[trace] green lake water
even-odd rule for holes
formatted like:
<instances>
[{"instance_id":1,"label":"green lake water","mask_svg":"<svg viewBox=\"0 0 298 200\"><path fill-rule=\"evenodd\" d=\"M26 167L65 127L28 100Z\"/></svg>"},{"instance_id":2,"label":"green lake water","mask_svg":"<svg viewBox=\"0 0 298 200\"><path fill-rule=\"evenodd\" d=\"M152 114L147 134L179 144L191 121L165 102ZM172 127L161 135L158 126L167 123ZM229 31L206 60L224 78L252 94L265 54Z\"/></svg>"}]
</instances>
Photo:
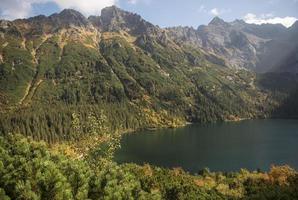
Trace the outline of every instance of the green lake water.
<instances>
[{"instance_id":1,"label":"green lake water","mask_svg":"<svg viewBox=\"0 0 298 200\"><path fill-rule=\"evenodd\" d=\"M116 153L115 160L119 163L127 163L131 162L139 164L149 163L153 165L171 168L176 167L181 167L193 174L206 167L213 171L237 171L242 168L253 170L257 169L268 170L272 164L280 165L287 164L298 170L298 120L254 120L238 122L207 124L202 125L200 124L190 125L182 128L174 129L166 129L154 131L141 131L137 133L124 135L121 141L121 148Z\"/></svg>"}]
</instances>

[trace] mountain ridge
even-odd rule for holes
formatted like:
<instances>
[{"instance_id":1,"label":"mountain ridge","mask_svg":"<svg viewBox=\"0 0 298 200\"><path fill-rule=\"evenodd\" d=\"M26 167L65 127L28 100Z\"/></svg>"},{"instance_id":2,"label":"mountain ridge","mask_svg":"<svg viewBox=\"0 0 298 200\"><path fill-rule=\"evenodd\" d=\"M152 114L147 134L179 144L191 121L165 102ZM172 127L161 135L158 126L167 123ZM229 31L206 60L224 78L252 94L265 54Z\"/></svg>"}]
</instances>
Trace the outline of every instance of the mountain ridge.
<instances>
[{"instance_id":1,"label":"mountain ridge","mask_svg":"<svg viewBox=\"0 0 298 200\"><path fill-rule=\"evenodd\" d=\"M18 19L10 22L19 27L22 33L31 35L45 33L50 34L64 27L65 28L72 26L77 27L88 27L92 29L96 29L100 32L105 32L124 31L135 36L146 35L147 37L154 36L166 44L168 38L176 42L185 44L214 54L224 59L227 65L234 68L243 68L258 72L267 72L279 68L275 63L279 63L294 52L289 52L294 49L292 42L284 42L290 33L295 36L295 22L292 27L286 28L279 24L263 24L261 25L249 24L241 20L235 20L231 22L226 22L222 19L218 17L214 17L208 25L202 25L195 29L191 27L175 27L161 28L143 19L140 15L123 10L115 6L111 6L103 9L100 16L90 16L87 18L77 11L70 9L66 9L58 13L53 14L48 17L44 16L33 17L26 19ZM282 53L275 51L281 42L288 51ZM25 31L31 26L32 30ZM276 59L270 60L271 57Z\"/></svg>"},{"instance_id":2,"label":"mountain ridge","mask_svg":"<svg viewBox=\"0 0 298 200\"><path fill-rule=\"evenodd\" d=\"M251 62L248 55L256 56L255 49L268 39L257 37L235 28L232 24L216 19L219 23L203 27L201 31L191 27L185 28L181 27L163 29L146 21L136 14L124 11L116 7L105 8L101 16L87 18L73 10L66 10L48 17L42 16L12 21L1 21L0 26L0 131L4 134L17 131L36 138L54 141L70 139L72 114L78 113L83 123L87 121L88 112L98 114L103 112L109 117L105 125L110 129L123 131L147 128L174 127L180 126L188 122L208 122L270 117L273 112L288 96L297 84L296 77L291 74L261 75L255 73L252 66L242 67L240 64ZM284 81L284 76L289 80L280 86L276 86L275 79ZM234 68L231 63L241 63Z\"/></svg>"}]
</instances>

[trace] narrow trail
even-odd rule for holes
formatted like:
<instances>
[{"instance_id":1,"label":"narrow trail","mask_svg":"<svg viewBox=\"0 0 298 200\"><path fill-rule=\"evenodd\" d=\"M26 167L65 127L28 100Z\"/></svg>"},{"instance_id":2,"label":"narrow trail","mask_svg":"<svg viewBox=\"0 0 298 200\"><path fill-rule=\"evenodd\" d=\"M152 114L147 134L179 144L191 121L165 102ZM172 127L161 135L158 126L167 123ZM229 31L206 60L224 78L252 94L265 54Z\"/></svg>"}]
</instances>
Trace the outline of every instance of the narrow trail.
<instances>
[{"instance_id":1,"label":"narrow trail","mask_svg":"<svg viewBox=\"0 0 298 200\"><path fill-rule=\"evenodd\" d=\"M29 94L29 92L32 86L32 82L31 80L25 90L25 93L21 100L19 101L19 105L22 105L25 100Z\"/></svg>"},{"instance_id":2,"label":"narrow trail","mask_svg":"<svg viewBox=\"0 0 298 200\"><path fill-rule=\"evenodd\" d=\"M40 79L36 81L35 82L35 83L30 82L30 83L26 89L26 91L24 97L20 100L19 105L24 106L29 105L36 91L40 85L43 81L44 80Z\"/></svg>"},{"instance_id":3,"label":"narrow trail","mask_svg":"<svg viewBox=\"0 0 298 200\"><path fill-rule=\"evenodd\" d=\"M38 50L51 35L45 35L45 36L41 42L36 48L31 51L32 59L33 59L32 61L36 67L35 68L35 75L31 81L29 82L24 95L18 104L21 106L24 106L29 105L37 89L43 81L42 79L38 79L38 68L39 62L37 56L36 58L36 53ZM25 49L26 47L25 45L26 41L24 38L24 40L22 43Z\"/></svg>"}]
</instances>

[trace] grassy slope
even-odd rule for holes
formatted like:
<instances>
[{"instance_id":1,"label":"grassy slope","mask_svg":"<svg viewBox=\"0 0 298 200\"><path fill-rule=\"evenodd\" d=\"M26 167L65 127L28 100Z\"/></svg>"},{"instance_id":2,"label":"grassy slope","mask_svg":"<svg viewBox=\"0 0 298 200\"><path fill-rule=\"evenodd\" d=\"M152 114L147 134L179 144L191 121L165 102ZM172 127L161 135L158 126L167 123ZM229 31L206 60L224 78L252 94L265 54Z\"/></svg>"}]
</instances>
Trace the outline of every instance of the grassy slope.
<instances>
[{"instance_id":1,"label":"grassy slope","mask_svg":"<svg viewBox=\"0 0 298 200\"><path fill-rule=\"evenodd\" d=\"M218 58L187 46L179 46L170 40L162 41L153 36L144 38L141 36L137 38L124 32L106 32L99 37L97 32L88 31L84 29L73 28L58 30L52 34L42 34L24 38L20 36L9 37L7 33L0 39L1 45L0 53L3 59L0 69L0 88L1 112L0 129L1 133L14 132L20 132L38 139L54 140L65 139L64 135L70 134L71 114L75 112L80 113L82 120L86 119L87 112L98 112L102 109L109 117L108 126L113 130L117 129L128 130L142 128L165 127L173 127L183 125L186 121L199 122L207 122L260 117L268 116L271 107L278 104L274 98L268 103L266 97L270 90L260 90L256 82L256 76L248 71L228 69Z\"/></svg>"}]
</instances>

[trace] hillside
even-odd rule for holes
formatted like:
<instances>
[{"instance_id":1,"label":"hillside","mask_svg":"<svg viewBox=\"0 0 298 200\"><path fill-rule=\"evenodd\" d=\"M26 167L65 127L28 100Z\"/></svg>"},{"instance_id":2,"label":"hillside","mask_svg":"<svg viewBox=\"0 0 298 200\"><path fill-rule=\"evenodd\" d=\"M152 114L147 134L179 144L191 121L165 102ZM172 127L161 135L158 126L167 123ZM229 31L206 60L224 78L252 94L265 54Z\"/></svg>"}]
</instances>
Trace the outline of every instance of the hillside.
<instances>
[{"instance_id":1,"label":"hillside","mask_svg":"<svg viewBox=\"0 0 298 200\"><path fill-rule=\"evenodd\" d=\"M129 131L144 128L169 127L181 126L187 122L207 122L269 117L273 112L296 87L297 83L295 75L278 74L274 77L280 79L282 84L278 87L268 74L259 75L246 69L255 69L257 64L256 45L259 49L265 41L281 37L287 30L280 26L267 27L246 25L241 22L228 23L216 17L208 26L201 27L197 30L183 27L163 29L144 20L139 15L127 12L113 6L102 10L101 16L91 16L87 18L75 10L64 10L60 13L49 16L40 16L12 21L0 20L0 110L1 114L0 133L19 132L37 139L42 139L52 142L72 139L71 132L72 114L78 113L82 121L86 121L90 112L100 119L102 113L108 117L104 125L111 130ZM218 31L227 31L230 43L218 37ZM272 29L277 30L276 34L270 34ZM252 37L252 32L257 33Z\"/></svg>"},{"instance_id":2,"label":"hillside","mask_svg":"<svg viewBox=\"0 0 298 200\"><path fill-rule=\"evenodd\" d=\"M0 200L21 199L97 199L154 199L158 200L163 199L167 200L180 199L201 199L199 200L221 199L297 199L298 183L298 172L287 166L273 166L269 172L250 172L244 169L237 173L233 172L229 173L216 172L211 172L207 169L198 172L198 175L191 175L178 168L172 170L148 165L140 166L133 164L128 164L118 165L112 162L91 154L82 159L76 159L52 149L47 145L29 140L18 135L13 136L11 135L5 138L0 137L0 161L1 165L0 170Z\"/></svg>"}]
</instances>

